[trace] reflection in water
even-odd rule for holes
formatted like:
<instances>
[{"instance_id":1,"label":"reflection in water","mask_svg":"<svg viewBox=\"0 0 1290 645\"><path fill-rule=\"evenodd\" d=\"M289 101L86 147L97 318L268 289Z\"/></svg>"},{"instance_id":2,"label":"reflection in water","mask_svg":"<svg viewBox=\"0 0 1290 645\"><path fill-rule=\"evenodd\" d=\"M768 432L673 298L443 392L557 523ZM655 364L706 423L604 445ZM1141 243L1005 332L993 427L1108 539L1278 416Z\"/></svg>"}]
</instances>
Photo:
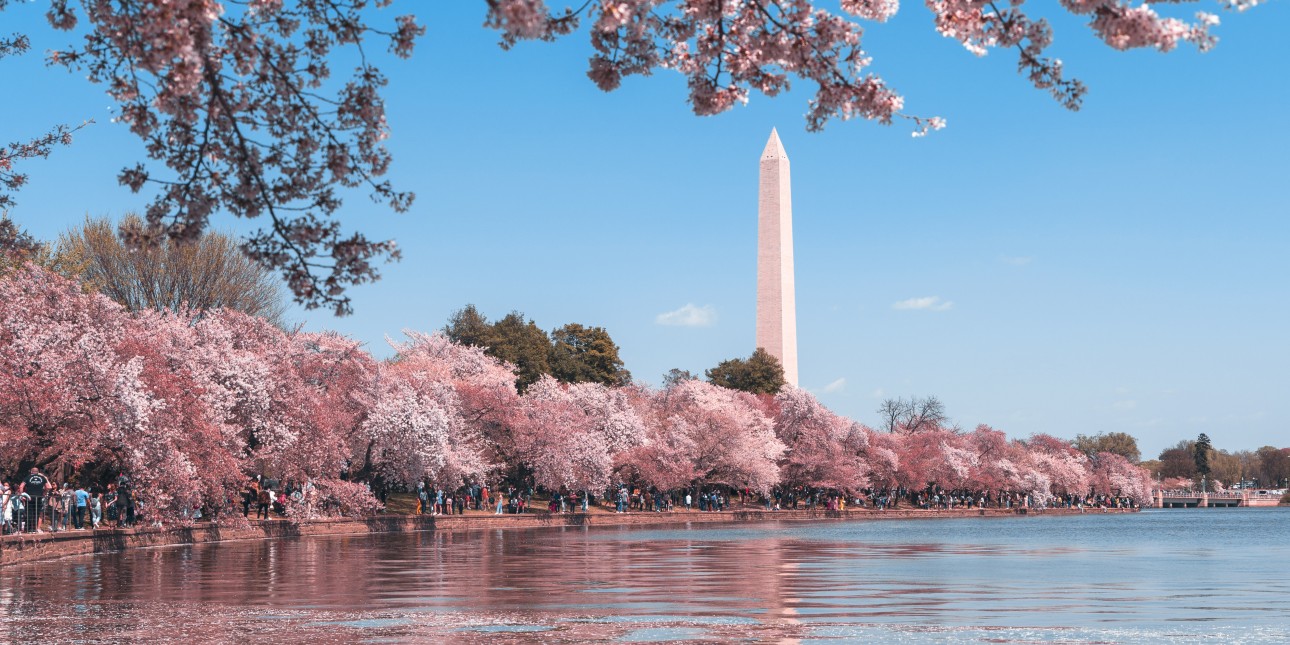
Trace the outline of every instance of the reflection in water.
<instances>
[{"instance_id":1,"label":"reflection in water","mask_svg":"<svg viewBox=\"0 0 1290 645\"><path fill-rule=\"evenodd\" d=\"M1290 566L1290 549L1280 537L1290 513L1273 509L1148 512L1127 516L700 526L664 530L575 528L292 539L155 549L11 567L0 572L0 637L7 641L192 642L535 642L722 640L793 642L883 641L980 643L1279 642L1290 640L1290 609L1274 600L1290 590L1283 574Z\"/></svg>"}]
</instances>

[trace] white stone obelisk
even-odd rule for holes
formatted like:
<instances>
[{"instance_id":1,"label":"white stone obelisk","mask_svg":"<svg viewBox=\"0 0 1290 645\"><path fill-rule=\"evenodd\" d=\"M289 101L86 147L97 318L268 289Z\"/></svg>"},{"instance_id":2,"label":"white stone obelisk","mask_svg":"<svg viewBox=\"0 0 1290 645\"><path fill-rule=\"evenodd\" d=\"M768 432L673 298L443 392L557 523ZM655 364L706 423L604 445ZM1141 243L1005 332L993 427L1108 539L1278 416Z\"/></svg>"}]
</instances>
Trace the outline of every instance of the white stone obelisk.
<instances>
[{"instance_id":1,"label":"white stone obelisk","mask_svg":"<svg viewBox=\"0 0 1290 645\"><path fill-rule=\"evenodd\" d=\"M783 367L786 384L798 386L791 195L789 160L777 134L773 128L760 160L756 336L757 346L779 359Z\"/></svg>"}]
</instances>

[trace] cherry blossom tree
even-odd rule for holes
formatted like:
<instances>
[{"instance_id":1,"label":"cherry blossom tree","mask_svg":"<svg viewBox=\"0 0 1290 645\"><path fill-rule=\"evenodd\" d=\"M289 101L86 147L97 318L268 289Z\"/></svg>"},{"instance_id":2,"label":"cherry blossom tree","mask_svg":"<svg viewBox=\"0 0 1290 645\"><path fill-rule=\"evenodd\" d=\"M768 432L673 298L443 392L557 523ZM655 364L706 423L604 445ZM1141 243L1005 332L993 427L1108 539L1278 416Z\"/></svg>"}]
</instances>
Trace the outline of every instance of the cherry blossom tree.
<instances>
[{"instance_id":1,"label":"cherry blossom tree","mask_svg":"<svg viewBox=\"0 0 1290 645\"><path fill-rule=\"evenodd\" d=\"M866 452L867 462L870 468L870 479L872 484L876 486L892 488L899 486L906 481L903 475L902 456L904 452L906 440L910 435L891 433L871 433L869 440L869 447Z\"/></svg>"},{"instance_id":2,"label":"cherry blossom tree","mask_svg":"<svg viewBox=\"0 0 1290 645\"><path fill-rule=\"evenodd\" d=\"M412 383L419 391L439 385L451 388L453 399L446 398L447 392L437 391L437 400L460 410L462 438L470 445L459 454L462 460L454 469L471 477L481 475L485 464L498 466L515 464L520 460L513 432L521 414L521 403L515 387L515 374L512 366L487 355L483 348L456 344L441 333L428 334L406 330L407 342L388 341L397 353L386 371Z\"/></svg>"},{"instance_id":3,"label":"cherry blossom tree","mask_svg":"<svg viewBox=\"0 0 1290 645\"><path fill-rule=\"evenodd\" d=\"M464 483L481 481L489 468L480 455L478 438L468 436L468 425L462 414L459 400L451 384L431 380L423 374L386 369L377 402L363 426L370 440L368 458L376 471L396 482L410 486L423 479L452 490Z\"/></svg>"},{"instance_id":4,"label":"cherry blossom tree","mask_svg":"<svg viewBox=\"0 0 1290 645\"><path fill-rule=\"evenodd\" d=\"M1083 495L1089 491L1091 479L1087 457L1071 446L1069 442L1044 434L1035 434L1025 443L1031 459L1031 463L1040 476L1047 478L1051 484L1053 493ZM1035 476L1036 481L1042 477Z\"/></svg>"},{"instance_id":5,"label":"cherry blossom tree","mask_svg":"<svg viewBox=\"0 0 1290 645\"><path fill-rule=\"evenodd\" d=\"M987 425L981 424L962 438L964 447L974 453L976 461L970 479L972 487L984 490L1030 490L1023 476L1028 459L1023 446L1009 441L1004 433L994 429ZM1043 487L1043 493L1047 495L1048 487L1046 483Z\"/></svg>"},{"instance_id":6,"label":"cherry blossom tree","mask_svg":"<svg viewBox=\"0 0 1290 645\"><path fill-rule=\"evenodd\" d=\"M198 350L191 316L152 310L132 315L122 312L126 331L115 349L120 359L138 367L137 379L132 381L132 396L123 400L130 413L119 417L96 458L130 474L149 511L157 519L182 517L198 507L219 511L244 480L233 431L223 423L209 379L208 364L195 359L194 352Z\"/></svg>"},{"instance_id":7,"label":"cherry blossom tree","mask_svg":"<svg viewBox=\"0 0 1290 645\"><path fill-rule=\"evenodd\" d=\"M1154 486L1149 473L1144 469L1132 463L1120 454L1105 452L1097 454L1092 474L1092 485L1095 492L1120 497L1130 498L1140 505L1150 503Z\"/></svg>"},{"instance_id":8,"label":"cherry blossom tree","mask_svg":"<svg viewBox=\"0 0 1290 645\"><path fill-rule=\"evenodd\" d=\"M516 453L532 471L536 484L556 490L563 487L572 490L602 490L608 486L624 452L644 443L646 436L645 424L632 404L628 388L613 388L597 383L562 384L547 374L528 388L522 398L521 413L515 428Z\"/></svg>"},{"instance_id":9,"label":"cherry blossom tree","mask_svg":"<svg viewBox=\"0 0 1290 645\"><path fill-rule=\"evenodd\" d=\"M917 490L932 485L950 489L963 487L976 465L976 455L958 447L958 439L953 432L939 427L935 427L906 435L900 445L900 469L896 479L901 486Z\"/></svg>"},{"instance_id":10,"label":"cherry blossom tree","mask_svg":"<svg viewBox=\"0 0 1290 645\"><path fill-rule=\"evenodd\" d=\"M527 389L522 401L522 415L515 429L516 453L531 470L535 484L554 490L602 490L608 486L613 466L613 455L605 434L596 431L597 419L578 402L575 394L547 374Z\"/></svg>"},{"instance_id":11,"label":"cherry blossom tree","mask_svg":"<svg viewBox=\"0 0 1290 645\"><path fill-rule=\"evenodd\" d=\"M755 396L694 380L680 381L656 395L646 424L650 425L647 443L627 460L646 481L661 488L672 488L692 483L718 483L768 492L780 479L778 463L786 447L775 435L773 421L763 411ZM687 482L678 479L685 475L692 475ZM661 463L662 459L672 459L674 463Z\"/></svg>"},{"instance_id":12,"label":"cherry blossom tree","mask_svg":"<svg viewBox=\"0 0 1290 645\"><path fill-rule=\"evenodd\" d=\"M775 420L775 434L787 447L781 466L782 479L788 484L856 491L867 486L869 467L864 455L869 446L869 431L858 423L837 415L827 409L807 391L786 385L774 399L777 409Z\"/></svg>"},{"instance_id":13,"label":"cherry blossom tree","mask_svg":"<svg viewBox=\"0 0 1290 645\"><path fill-rule=\"evenodd\" d=\"M115 350L127 330L120 308L104 296L84 294L77 284L32 265L27 265L0 281L0 454L10 470L27 461L43 466L56 462L78 466L94 459L106 442L108 434L123 425L148 416L155 404L141 383L142 361L124 361Z\"/></svg>"}]
</instances>

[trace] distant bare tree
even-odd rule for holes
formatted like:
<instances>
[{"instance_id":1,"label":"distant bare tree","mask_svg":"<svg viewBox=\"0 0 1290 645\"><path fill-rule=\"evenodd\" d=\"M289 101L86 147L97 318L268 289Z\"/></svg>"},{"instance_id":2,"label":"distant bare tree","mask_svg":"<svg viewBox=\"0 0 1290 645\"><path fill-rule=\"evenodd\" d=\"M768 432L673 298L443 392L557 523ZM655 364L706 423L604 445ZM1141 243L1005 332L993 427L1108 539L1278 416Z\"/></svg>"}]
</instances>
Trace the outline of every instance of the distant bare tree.
<instances>
[{"instance_id":1,"label":"distant bare tree","mask_svg":"<svg viewBox=\"0 0 1290 645\"><path fill-rule=\"evenodd\" d=\"M85 224L61 234L56 251L70 264L82 267L79 278L90 287L117 301L130 310L159 309L201 311L216 309L231 309L259 317L281 326L284 313L283 290L277 277L246 257L236 239L218 232L208 232L190 242L163 240L156 245L133 248L124 241L142 229L146 224L136 215L127 215L116 230L107 219L86 219Z\"/></svg>"},{"instance_id":2,"label":"distant bare tree","mask_svg":"<svg viewBox=\"0 0 1290 645\"><path fill-rule=\"evenodd\" d=\"M877 412L880 416L880 425L887 432L900 432L909 434L944 426L949 420L942 403L934 395L924 398L912 397L907 400L902 398L884 400Z\"/></svg>"}]
</instances>

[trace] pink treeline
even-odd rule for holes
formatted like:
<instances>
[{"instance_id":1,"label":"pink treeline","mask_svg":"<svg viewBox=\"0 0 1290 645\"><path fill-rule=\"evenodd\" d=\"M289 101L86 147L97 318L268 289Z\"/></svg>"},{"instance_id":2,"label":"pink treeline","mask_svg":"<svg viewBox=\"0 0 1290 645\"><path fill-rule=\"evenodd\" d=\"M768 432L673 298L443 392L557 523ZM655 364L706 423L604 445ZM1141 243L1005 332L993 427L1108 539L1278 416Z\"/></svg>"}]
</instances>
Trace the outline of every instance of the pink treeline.
<instances>
[{"instance_id":1,"label":"pink treeline","mask_svg":"<svg viewBox=\"0 0 1290 645\"><path fill-rule=\"evenodd\" d=\"M1146 471L1108 452L1090 459L1062 440L1044 434L1016 441L983 424L968 433L938 427L913 433L880 433L831 412L803 389L787 388L775 397L753 395L690 380L662 389L560 383L546 376L519 396L511 366L439 335L408 332L390 360L376 360L355 341L333 333L290 333L239 312L128 312L111 300L36 266L26 266L0 281L0 465L8 476L31 464L73 472L84 480L127 472L146 494L157 518L180 517L190 508L225 509L252 473L314 485L310 512L366 512L378 507L364 482L377 478L399 487L425 480L443 489L508 480L558 490L601 492L618 483L672 490L695 485L723 485L765 493L779 486L824 488L842 491L939 489L1022 493L1042 504L1057 495L1113 494L1144 503L1151 493Z\"/></svg>"}]
</instances>

